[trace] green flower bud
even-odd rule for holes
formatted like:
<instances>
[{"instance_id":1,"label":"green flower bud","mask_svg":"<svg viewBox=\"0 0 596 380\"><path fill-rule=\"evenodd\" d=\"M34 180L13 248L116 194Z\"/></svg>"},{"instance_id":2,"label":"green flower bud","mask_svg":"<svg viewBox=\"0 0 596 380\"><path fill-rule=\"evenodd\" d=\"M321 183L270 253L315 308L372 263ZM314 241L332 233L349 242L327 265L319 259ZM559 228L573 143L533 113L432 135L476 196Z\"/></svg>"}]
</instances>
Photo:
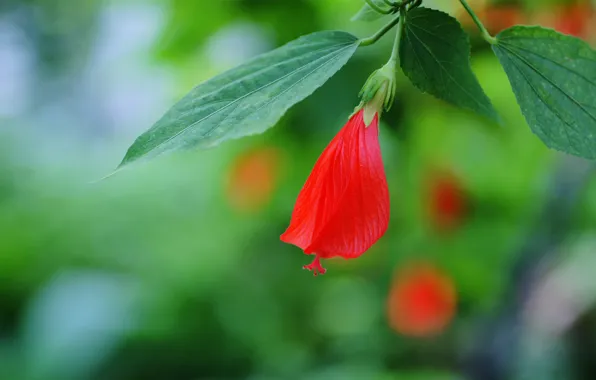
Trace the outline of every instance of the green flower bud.
<instances>
[{"instance_id":1,"label":"green flower bud","mask_svg":"<svg viewBox=\"0 0 596 380\"><path fill-rule=\"evenodd\" d=\"M367 80L360 93L361 102L357 108L357 110L364 108L364 120L367 126L372 122L375 113L381 114L383 110L388 111L394 102L396 86L395 75L395 63L391 61L374 72Z\"/></svg>"}]
</instances>

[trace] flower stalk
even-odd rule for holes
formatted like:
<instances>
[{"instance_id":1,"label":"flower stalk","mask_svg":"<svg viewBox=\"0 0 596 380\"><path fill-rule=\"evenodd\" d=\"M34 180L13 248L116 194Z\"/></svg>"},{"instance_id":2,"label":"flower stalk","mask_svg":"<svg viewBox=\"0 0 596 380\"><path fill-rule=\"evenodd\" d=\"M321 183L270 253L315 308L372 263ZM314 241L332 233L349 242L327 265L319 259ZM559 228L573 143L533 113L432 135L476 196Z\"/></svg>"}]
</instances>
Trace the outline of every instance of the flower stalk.
<instances>
[{"instance_id":1,"label":"flower stalk","mask_svg":"<svg viewBox=\"0 0 596 380\"><path fill-rule=\"evenodd\" d=\"M397 17L393 19L376 33L370 37L361 39L359 43L359 46L368 46L374 44L396 25L399 23L399 17Z\"/></svg>"},{"instance_id":2,"label":"flower stalk","mask_svg":"<svg viewBox=\"0 0 596 380\"><path fill-rule=\"evenodd\" d=\"M489 44L493 45L497 44L497 39L491 35L470 6L469 5L466 0L460 0L460 2L467 12L469 14L480 31L484 40L488 42Z\"/></svg>"}]
</instances>

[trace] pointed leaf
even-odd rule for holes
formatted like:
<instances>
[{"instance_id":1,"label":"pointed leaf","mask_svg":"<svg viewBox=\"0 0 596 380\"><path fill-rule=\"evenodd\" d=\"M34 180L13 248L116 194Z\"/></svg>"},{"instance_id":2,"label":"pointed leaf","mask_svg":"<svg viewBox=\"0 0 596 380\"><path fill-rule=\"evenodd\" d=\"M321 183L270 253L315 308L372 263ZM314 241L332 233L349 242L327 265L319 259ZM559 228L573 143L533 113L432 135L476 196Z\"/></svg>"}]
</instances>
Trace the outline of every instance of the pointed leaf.
<instances>
[{"instance_id":1,"label":"pointed leaf","mask_svg":"<svg viewBox=\"0 0 596 380\"><path fill-rule=\"evenodd\" d=\"M404 30L400 47L400 63L403 71L415 86L421 90L453 104L476 112L494 120L499 118L489 99L485 94L471 69L470 62L470 48L469 39L456 19L443 12L422 7L407 11Z\"/></svg>"},{"instance_id":2,"label":"pointed leaf","mask_svg":"<svg viewBox=\"0 0 596 380\"><path fill-rule=\"evenodd\" d=\"M351 21L356 21L369 22L376 21L388 15L379 13L368 5L369 4L364 4L362 8L351 18ZM381 9L385 10L389 10L386 4L381 0L373 0L374 4L378 6Z\"/></svg>"},{"instance_id":3,"label":"pointed leaf","mask_svg":"<svg viewBox=\"0 0 596 380\"><path fill-rule=\"evenodd\" d=\"M151 158L170 151L189 148L206 148L214 146L226 140L263 132L275 124L288 109L311 94L339 70L353 55L358 45L358 39L351 34L339 31L325 31L307 35L200 84L174 106L155 124L137 139L129 149L120 166L127 164L142 158Z\"/></svg>"},{"instance_id":4,"label":"pointed leaf","mask_svg":"<svg viewBox=\"0 0 596 380\"><path fill-rule=\"evenodd\" d=\"M581 157L592 159L596 159L596 51L592 50L587 43L577 38L561 34L553 30L536 27L515 26L499 33L493 49L508 76L518 102L530 128L548 147Z\"/></svg>"}]
</instances>

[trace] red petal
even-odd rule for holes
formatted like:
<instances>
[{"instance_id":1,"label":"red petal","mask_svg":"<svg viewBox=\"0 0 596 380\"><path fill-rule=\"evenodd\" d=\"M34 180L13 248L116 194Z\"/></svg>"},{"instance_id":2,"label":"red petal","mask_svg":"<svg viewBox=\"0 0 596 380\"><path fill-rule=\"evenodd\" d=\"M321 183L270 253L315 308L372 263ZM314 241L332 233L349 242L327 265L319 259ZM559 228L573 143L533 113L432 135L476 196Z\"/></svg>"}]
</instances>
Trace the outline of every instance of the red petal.
<instances>
[{"instance_id":1,"label":"red petal","mask_svg":"<svg viewBox=\"0 0 596 380\"><path fill-rule=\"evenodd\" d=\"M370 248L386 231L389 218L389 195L378 138L378 115L375 116L371 124L365 127L362 109L350 119L321 155L298 197L290 225L287 230L281 237L283 241L296 245L308 253L317 253L322 259L337 256L348 258L357 257Z\"/></svg>"}]
</instances>

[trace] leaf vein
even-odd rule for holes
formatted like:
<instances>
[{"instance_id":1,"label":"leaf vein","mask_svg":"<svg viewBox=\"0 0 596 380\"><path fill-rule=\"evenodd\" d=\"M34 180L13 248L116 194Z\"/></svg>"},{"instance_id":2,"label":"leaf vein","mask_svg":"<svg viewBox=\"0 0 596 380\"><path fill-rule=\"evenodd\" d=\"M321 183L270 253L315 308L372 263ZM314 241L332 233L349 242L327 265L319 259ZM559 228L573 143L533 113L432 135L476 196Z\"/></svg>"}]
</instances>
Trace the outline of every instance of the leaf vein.
<instances>
[{"instance_id":1,"label":"leaf vein","mask_svg":"<svg viewBox=\"0 0 596 380\"><path fill-rule=\"evenodd\" d=\"M582 74L576 71L575 71L568 67L543 55L528 49L508 43L507 43L501 45L509 45L509 50L512 51L511 48L514 48L536 56L541 58L547 61L551 62L561 68L573 74L574 74L583 79L591 85L596 86L596 82L591 79L586 77Z\"/></svg>"},{"instance_id":2,"label":"leaf vein","mask_svg":"<svg viewBox=\"0 0 596 380\"><path fill-rule=\"evenodd\" d=\"M561 87L535 67L534 65L518 53L506 46L501 46L508 51L526 65L563 94L566 97L574 103L586 114L592 119L596 122L596 116L591 114L583 105L572 96L563 90Z\"/></svg>"},{"instance_id":3,"label":"leaf vein","mask_svg":"<svg viewBox=\"0 0 596 380\"><path fill-rule=\"evenodd\" d=\"M572 129L577 132L577 130L573 124L571 124L566 120L563 117L551 104L545 101L545 100L536 88L532 84L530 80L516 62L509 57L508 58L509 60L520 74L523 76L526 82L532 91L541 102L543 104L561 121ZM577 152L581 151L572 139L567 128L562 128L567 138L569 145ZM543 133L548 134L545 130L541 128ZM523 63L527 65L523 60L519 60ZM515 58L520 59L516 55Z\"/></svg>"},{"instance_id":4,"label":"leaf vein","mask_svg":"<svg viewBox=\"0 0 596 380\"><path fill-rule=\"evenodd\" d=\"M432 52L430 48L417 36L415 32L410 29L411 33L422 45L432 57L439 65L439 66L446 74L451 80L455 84L461 89L464 94L465 94L477 104L482 108L490 112L492 111L482 103L474 96L467 91L464 87L451 76L449 72L444 66L436 57Z\"/></svg>"},{"instance_id":5,"label":"leaf vein","mask_svg":"<svg viewBox=\"0 0 596 380\"><path fill-rule=\"evenodd\" d=\"M437 34L432 32L431 31L420 26L415 24L411 24L408 26L413 27L415 27L419 29L436 38L446 44L454 48L456 48L456 47L452 42L452 40L445 39Z\"/></svg>"},{"instance_id":6,"label":"leaf vein","mask_svg":"<svg viewBox=\"0 0 596 380\"><path fill-rule=\"evenodd\" d=\"M223 91L228 88L236 85L240 83L256 76L264 74L276 68L281 65L287 64L291 62L296 61L304 57L293 57L293 58L281 61L276 63L272 65L269 65L263 69L252 72L250 74L242 76L235 80L227 83L222 87L217 88L210 92L202 95L192 100L193 103L198 102L206 98L207 98L215 93ZM337 45L338 51L343 49L344 47L353 45L353 43L347 43L343 44ZM312 51L308 53L317 53L321 51L329 49L329 47L324 47L319 49ZM318 60L325 57L333 53L328 53L316 59ZM218 75L211 80L217 81L220 77ZM304 45L300 47L308 46L309 45ZM226 74L225 71L222 75ZM292 72L287 75L293 74ZM251 63L249 62L247 65ZM280 80L284 78L282 77ZM187 114L181 115L183 116Z\"/></svg>"},{"instance_id":7,"label":"leaf vein","mask_svg":"<svg viewBox=\"0 0 596 380\"><path fill-rule=\"evenodd\" d=\"M184 133L197 124L203 121L237 103L259 91L260 91L278 82L283 79L300 71L309 66L305 65L281 77L246 94L231 102L201 119L190 124L166 140L153 147L150 151L153 151L158 149ZM354 45L353 43L334 52L319 58L311 63L315 62L328 56L333 55L332 57L319 66L314 69L302 78L297 83L303 80L317 70L335 58L343 51L349 47ZM208 136L220 125L218 124L205 133L203 136ZM272 98L275 99L284 93L283 92Z\"/></svg>"}]
</instances>

